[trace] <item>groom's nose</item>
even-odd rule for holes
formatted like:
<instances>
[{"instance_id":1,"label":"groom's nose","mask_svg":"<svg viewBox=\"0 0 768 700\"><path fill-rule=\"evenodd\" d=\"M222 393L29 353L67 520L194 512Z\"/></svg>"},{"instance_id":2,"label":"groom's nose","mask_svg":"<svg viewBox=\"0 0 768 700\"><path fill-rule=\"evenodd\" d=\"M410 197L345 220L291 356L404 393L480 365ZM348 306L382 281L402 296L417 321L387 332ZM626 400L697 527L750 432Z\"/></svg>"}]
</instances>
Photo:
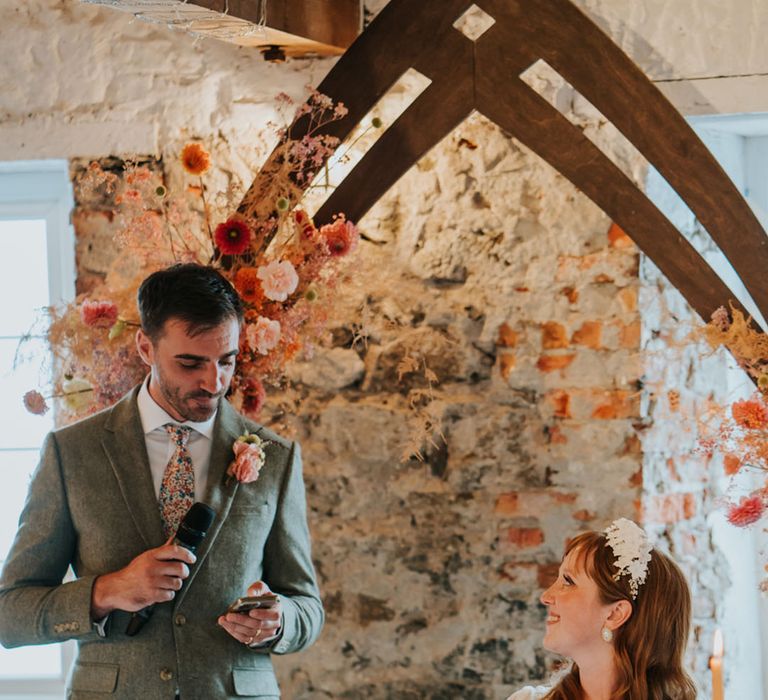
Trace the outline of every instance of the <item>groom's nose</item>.
<instances>
[{"instance_id":1,"label":"groom's nose","mask_svg":"<svg viewBox=\"0 0 768 700\"><path fill-rule=\"evenodd\" d=\"M210 363L205 369L200 381L200 388L212 395L218 394L223 389L223 370L219 367L217 363Z\"/></svg>"}]
</instances>

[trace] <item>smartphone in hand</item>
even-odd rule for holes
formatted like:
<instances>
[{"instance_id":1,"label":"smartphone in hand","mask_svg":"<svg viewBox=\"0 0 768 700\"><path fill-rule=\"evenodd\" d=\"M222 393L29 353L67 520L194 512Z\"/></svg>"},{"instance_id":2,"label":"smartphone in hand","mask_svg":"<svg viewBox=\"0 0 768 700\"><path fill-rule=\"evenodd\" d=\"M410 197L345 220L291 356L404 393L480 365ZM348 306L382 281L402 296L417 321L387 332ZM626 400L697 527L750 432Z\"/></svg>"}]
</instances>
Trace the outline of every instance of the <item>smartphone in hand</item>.
<instances>
[{"instance_id":1,"label":"smartphone in hand","mask_svg":"<svg viewBox=\"0 0 768 700\"><path fill-rule=\"evenodd\" d=\"M227 613L243 613L253 609L262 608L270 608L276 605L278 601L278 596L273 593L268 593L258 596L249 596L241 597L234 601L227 609Z\"/></svg>"}]
</instances>

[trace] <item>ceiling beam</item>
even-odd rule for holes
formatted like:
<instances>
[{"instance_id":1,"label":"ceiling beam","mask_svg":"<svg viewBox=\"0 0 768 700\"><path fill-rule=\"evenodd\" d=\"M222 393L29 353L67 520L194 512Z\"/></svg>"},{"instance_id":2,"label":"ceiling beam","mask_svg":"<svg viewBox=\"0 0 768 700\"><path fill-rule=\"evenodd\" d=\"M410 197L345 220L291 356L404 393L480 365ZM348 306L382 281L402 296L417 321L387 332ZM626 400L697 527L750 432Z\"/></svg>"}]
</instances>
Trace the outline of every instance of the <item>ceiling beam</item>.
<instances>
[{"instance_id":1,"label":"ceiling beam","mask_svg":"<svg viewBox=\"0 0 768 700\"><path fill-rule=\"evenodd\" d=\"M277 58L311 55L326 56L342 55L362 31L362 0L197 0L191 3L184 0L80 0L85 3L105 6L132 14L138 19L186 32L194 36L218 39L239 45L262 48L280 47Z\"/></svg>"},{"instance_id":2,"label":"ceiling beam","mask_svg":"<svg viewBox=\"0 0 768 700\"><path fill-rule=\"evenodd\" d=\"M355 40L362 30L362 13L361 0L266 0L266 25L268 29L283 33L296 38L339 49L339 55ZM195 0L194 4L216 12L223 13L257 24L261 21L262 3L256 0Z\"/></svg>"}]
</instances>

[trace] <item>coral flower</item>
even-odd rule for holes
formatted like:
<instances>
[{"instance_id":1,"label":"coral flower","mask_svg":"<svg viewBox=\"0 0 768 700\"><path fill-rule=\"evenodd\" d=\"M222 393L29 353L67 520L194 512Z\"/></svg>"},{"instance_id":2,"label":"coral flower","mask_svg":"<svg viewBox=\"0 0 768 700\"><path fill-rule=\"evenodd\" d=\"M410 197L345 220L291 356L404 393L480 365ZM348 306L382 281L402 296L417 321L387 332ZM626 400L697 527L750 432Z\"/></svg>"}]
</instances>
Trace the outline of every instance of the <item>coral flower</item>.
<instances>
[{"instance_id":1,"label":"coral flower","mask_svg":"<svg viewBox=\"0 0 768 700\"><path fill-rule=\"evenodd\" d=\"M337 257L346 255L356 247L359 240L359 233L357 228L352 222L346 221L344 215L339 215L332 223L321 227L320 232L327 244L330 254Z\"/></svg>"},{"instance_id":2,"label":"coral flower","mask_svg":"<svg viewBox=\"0 0 768 700\"><path fill-rule=\"evenodd\" d=\"M247 341L250 347L261 355L265 355L277 346L281 335L281 327L279 321L273 320L259 315L255 323L249 324L247 328L246 335Z\"/></svg>"},{"instance_id":3,"label":"coral flower","mask_svg":"<svg viewBox=\"0 0 768 700\"><path fill-rule=\"evenodd\" d=\"M35 415L44 415L48 410L48 406L43 396L38 391L31 390L24 394L23 400L26 410Z\"/></svg>"},{"instance_id":4,"label":"coral flower","mask_svg":"<svg viewBox=\"0 0 768 700\"><path fill-rule=\"evenodd\" d=\"M735 421L741 426L748 429L754 429L765 428L768 424L768 407L763 403L756 399L736 401L732 406L732 415Z\"/></svg>"},{"instance_id":5,"label":"coral flower","mask_svg":"<svg viewBox=\"0 0 768 700\"><path fill-rule=\"evenodd\" d=\"M293 265L288 261L273 261L267 265L258 267L257 277L260 278L265 297L273 301L284 302L295 291L298 285L299 279L298 275Z\"/></svg>"},{"instance_id":6,"label":"coral flower","mask_svg":"<svg viewBox=\"0 0 768 700\"><path fill-rule=\"evenodd\" d=\"M234 279L234 285L238 293L243 300L251 304L256 305L263 301L264 295L261 284L259 280L256 268L250 267L242 267L236 273Z\"/></svg>"},{"instance_id":7,"label":"coral flower","mask_svg":"<svg viewBox=\"0 0 768 700\"><path fill-rule=\"evenodd\" d=\"M217 246L223 255L238 255L244 253L247 249L250 243L251 233L249 227L242 219L236 218L231 218L217 226L214 234L215 242Z\"/></svg>"},{"instance_id":8,"label":"coral flower","mask_svg":"<svg viewBox=\"0 0 768 700\"><path fill-rule=\"evenodd\" d=\"M194 143L190 143L185 146L182 151L181 156L182 165L187 172L193 175L201 175L207 171L210 166L210 157L208 153L200 144Z\"/></svg>"},{"instance_id":9,"label":"coral flower","mask_svg":"<svg viewBox=\"0 0 768 700\"><path fill-rule=\"evenodd\" d=\"M89 327L93 327L110 328L118 319L118 311L117 307L113 302L107 301L95 301L85 300L82 304L80 309L82 322Z\"/></svg>"},{"instance_id":10,"label":"coral flower","mask_svg":"<svg viewBox=\"0 0 768 700\"><path fill-rule=\"evenodd\" d=\"M725 473L730 476L736 474L741 469L743 462L739 456L732 454L726 454L724 457L723 464Z\"/></svg>"},{"instance_id":11,"label":"coral flower","mask_svg":"<svg viewBox=\"0 0 768 700\"><path fill-rule=\"evenodd\" d=\"M765 507L762 498L758 496L743 497L738 504L734 504L729 507L727 517L730 523L739 527L746 527L758 521L763 514Z\"/></svg>"}]
</instances>

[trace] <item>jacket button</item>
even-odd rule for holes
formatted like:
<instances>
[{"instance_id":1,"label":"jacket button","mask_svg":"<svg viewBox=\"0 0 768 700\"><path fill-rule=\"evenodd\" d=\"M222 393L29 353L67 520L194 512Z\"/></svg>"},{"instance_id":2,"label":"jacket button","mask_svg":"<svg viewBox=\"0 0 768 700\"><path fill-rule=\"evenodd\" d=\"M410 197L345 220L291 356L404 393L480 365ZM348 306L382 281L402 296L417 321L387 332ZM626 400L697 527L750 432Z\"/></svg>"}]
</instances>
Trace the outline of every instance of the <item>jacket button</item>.
<instances>
[{"instance_id":1,"label":"jacket button","mask_svg":"<svg viewBox=\"0 0 768 700\"><path fill-rule=\"evenodd\" d=\"M182 626L186 624L186 616L180 613L176 615L175 620L175 624L178 626Z\"/></svg>"},{"instance_id":2,"label":"jacket button","mask_svg":"<svg viewBox=\"0 0 768 700\"><path fill-rule=\"evenodd\" d=\"M163 668L160 672L160 677L162 681L168 681L172 680L173 676L173 674L171 670L167 668Z\"/></svg>"}]
</instances>

